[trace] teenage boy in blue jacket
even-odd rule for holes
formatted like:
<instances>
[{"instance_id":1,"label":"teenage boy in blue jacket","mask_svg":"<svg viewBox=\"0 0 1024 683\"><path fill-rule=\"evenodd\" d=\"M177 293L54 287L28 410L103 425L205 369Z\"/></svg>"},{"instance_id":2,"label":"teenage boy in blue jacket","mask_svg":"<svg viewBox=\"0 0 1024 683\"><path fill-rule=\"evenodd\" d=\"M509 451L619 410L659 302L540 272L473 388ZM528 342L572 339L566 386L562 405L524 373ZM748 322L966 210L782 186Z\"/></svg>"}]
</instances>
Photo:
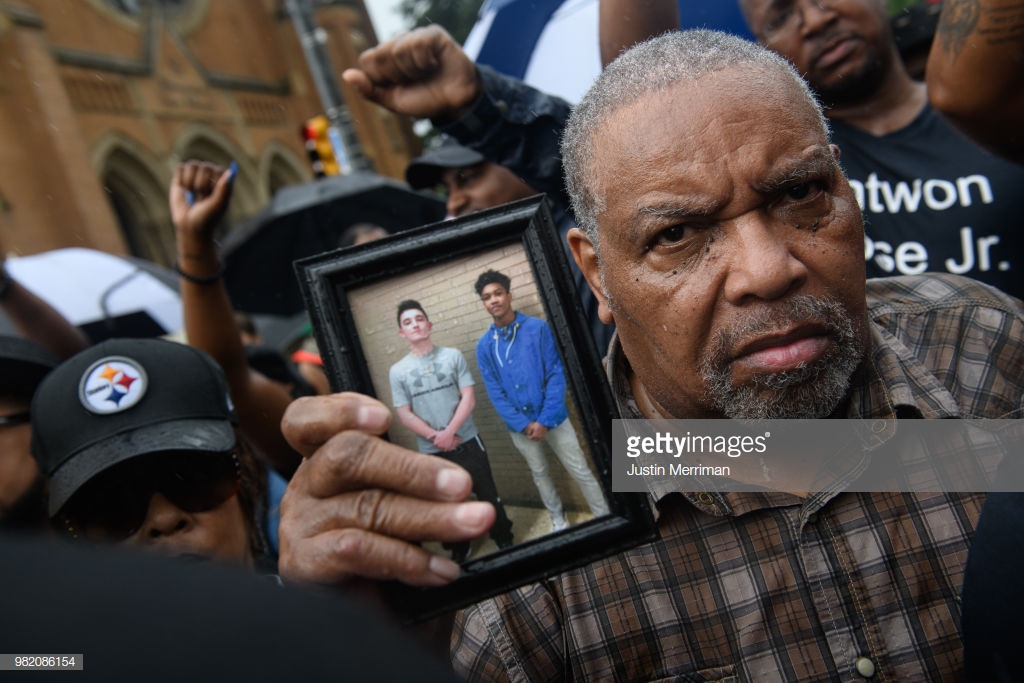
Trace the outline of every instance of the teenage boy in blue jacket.
<instances>
[{"instance_id":1,"label":"teenage boy in blue jacket","mask_svg":"<svg viewBox=\"0 0 1024 683\"><path fill-rule=\"evenodd\" d=\"M566 382L551 330L546 322L513 310L509 276L489 269L479 276L474 288L494 322L477 343L477 360L489 398L509 430L512 441L527 462L543 503L551 517L553 531L567 527L563 505L548 471L548 463L541 442L547 441L563 466L577 482L594 516L606 515L609 510L600 487L589 467L568 417L565 401Z\"/></svg>"}]
</instances>

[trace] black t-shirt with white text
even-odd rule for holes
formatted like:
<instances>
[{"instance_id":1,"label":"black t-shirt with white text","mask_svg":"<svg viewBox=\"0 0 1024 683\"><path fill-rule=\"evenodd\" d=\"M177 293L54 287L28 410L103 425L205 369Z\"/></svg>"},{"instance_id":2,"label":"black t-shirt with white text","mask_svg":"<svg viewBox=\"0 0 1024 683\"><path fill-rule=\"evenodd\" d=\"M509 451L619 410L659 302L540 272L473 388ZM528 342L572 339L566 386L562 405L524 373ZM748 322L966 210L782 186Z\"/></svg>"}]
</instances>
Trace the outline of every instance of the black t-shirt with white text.
<instances>
[{"instance_id":1,"label":"black t-shirt with white text","mask_svg":"<svg viewBox=\"0 0 1024 683\"><path fill-rule=\"evenodd\" d=\"M868 278L936 271L966 276L991 284L1018 298L1024 298L1024 235L1021 228L1024 217L1024 167L999 158L978 147L947 124L929 105L910 125L880 138L840 122L832 121L833 141L840 149L840 163L849 179L865 219L865 254Z\"/></svg>"}]
</instances>

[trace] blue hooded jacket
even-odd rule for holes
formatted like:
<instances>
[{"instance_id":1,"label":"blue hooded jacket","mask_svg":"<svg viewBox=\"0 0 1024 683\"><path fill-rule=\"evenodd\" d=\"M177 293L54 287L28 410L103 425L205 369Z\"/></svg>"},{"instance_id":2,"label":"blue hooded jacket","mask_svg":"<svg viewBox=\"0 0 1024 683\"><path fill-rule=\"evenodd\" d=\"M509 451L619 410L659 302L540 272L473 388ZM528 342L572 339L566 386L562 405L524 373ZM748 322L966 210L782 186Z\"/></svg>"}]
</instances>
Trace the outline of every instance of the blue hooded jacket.
<instances>
[{"instance_id":1,"label":"blue hooded jacket","mask_svg":"<svg viewBox=\"0 0 1024 683\"><path fill-rule=\"evenodd\" d=\"M493 323L478 342L476 351L478 364L490 400L510 431L521 432L532 422L536 421L550 429L558 426L569 416L564 402L566 385L563 368L550 327L542 320L517 312L514 321L502 331Z\"/></svg>"}]
</instances>

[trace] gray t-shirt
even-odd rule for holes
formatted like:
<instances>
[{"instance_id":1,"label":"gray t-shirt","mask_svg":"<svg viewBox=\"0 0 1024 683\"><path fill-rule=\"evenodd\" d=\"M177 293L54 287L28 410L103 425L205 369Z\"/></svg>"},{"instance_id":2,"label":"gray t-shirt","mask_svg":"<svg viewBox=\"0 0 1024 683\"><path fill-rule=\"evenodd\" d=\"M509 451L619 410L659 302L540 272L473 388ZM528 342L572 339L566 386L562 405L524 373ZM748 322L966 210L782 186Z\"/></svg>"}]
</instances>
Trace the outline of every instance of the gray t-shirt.
<instances>
[{"instance_id":1,"label":"gray t-shirt","mask_svg":"<svg viewBox=\"0 0 1024 683\"><path fill-rule=\"evenodd\" d=\"M462 353L453 348L436 347L422 358L408 354L390 368L389 376L394 407L409 406L413 413L436 430L444 429L450 422L461 399L461 389L475 384ZM456 433L464 443L478 434L470 415ZM424 453L436 453L440 451L432 442L418 435L418 450Z\"/></svg>"}]
</instances>

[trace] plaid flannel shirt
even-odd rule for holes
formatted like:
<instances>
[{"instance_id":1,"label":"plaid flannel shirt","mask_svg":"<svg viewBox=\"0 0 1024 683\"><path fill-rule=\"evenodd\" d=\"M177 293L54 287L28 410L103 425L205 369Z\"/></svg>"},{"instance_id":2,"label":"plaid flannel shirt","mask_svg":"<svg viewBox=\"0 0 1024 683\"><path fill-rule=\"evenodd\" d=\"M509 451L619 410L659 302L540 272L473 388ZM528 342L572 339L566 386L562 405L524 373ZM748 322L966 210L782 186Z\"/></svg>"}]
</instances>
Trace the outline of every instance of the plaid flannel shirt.
<instances>
[{"instance_id":1,"label":"plaid flannel shirt","mask_svg":"<svg viewBox=\"0 0 1024 683\"><path fill-rule=\"evenodd\" d=\"M959 596L967 553L984 494L821 493L802 498L782 493L685 493L656 490L659 540L472 606L458 615L451 643L455 671L472 680L552 681L556 680L805 681L931 681L958 680L962 674ZM963 277L931 275L868 281L872 350L851 391L847 417L883 420L893 431L899 418L1020 417L1024 392L1024 316L1020 302ZM616 343L608 359L609 374L623 417L642 417L628 389L628 364Z\"/></svg>"}]
</instances>

